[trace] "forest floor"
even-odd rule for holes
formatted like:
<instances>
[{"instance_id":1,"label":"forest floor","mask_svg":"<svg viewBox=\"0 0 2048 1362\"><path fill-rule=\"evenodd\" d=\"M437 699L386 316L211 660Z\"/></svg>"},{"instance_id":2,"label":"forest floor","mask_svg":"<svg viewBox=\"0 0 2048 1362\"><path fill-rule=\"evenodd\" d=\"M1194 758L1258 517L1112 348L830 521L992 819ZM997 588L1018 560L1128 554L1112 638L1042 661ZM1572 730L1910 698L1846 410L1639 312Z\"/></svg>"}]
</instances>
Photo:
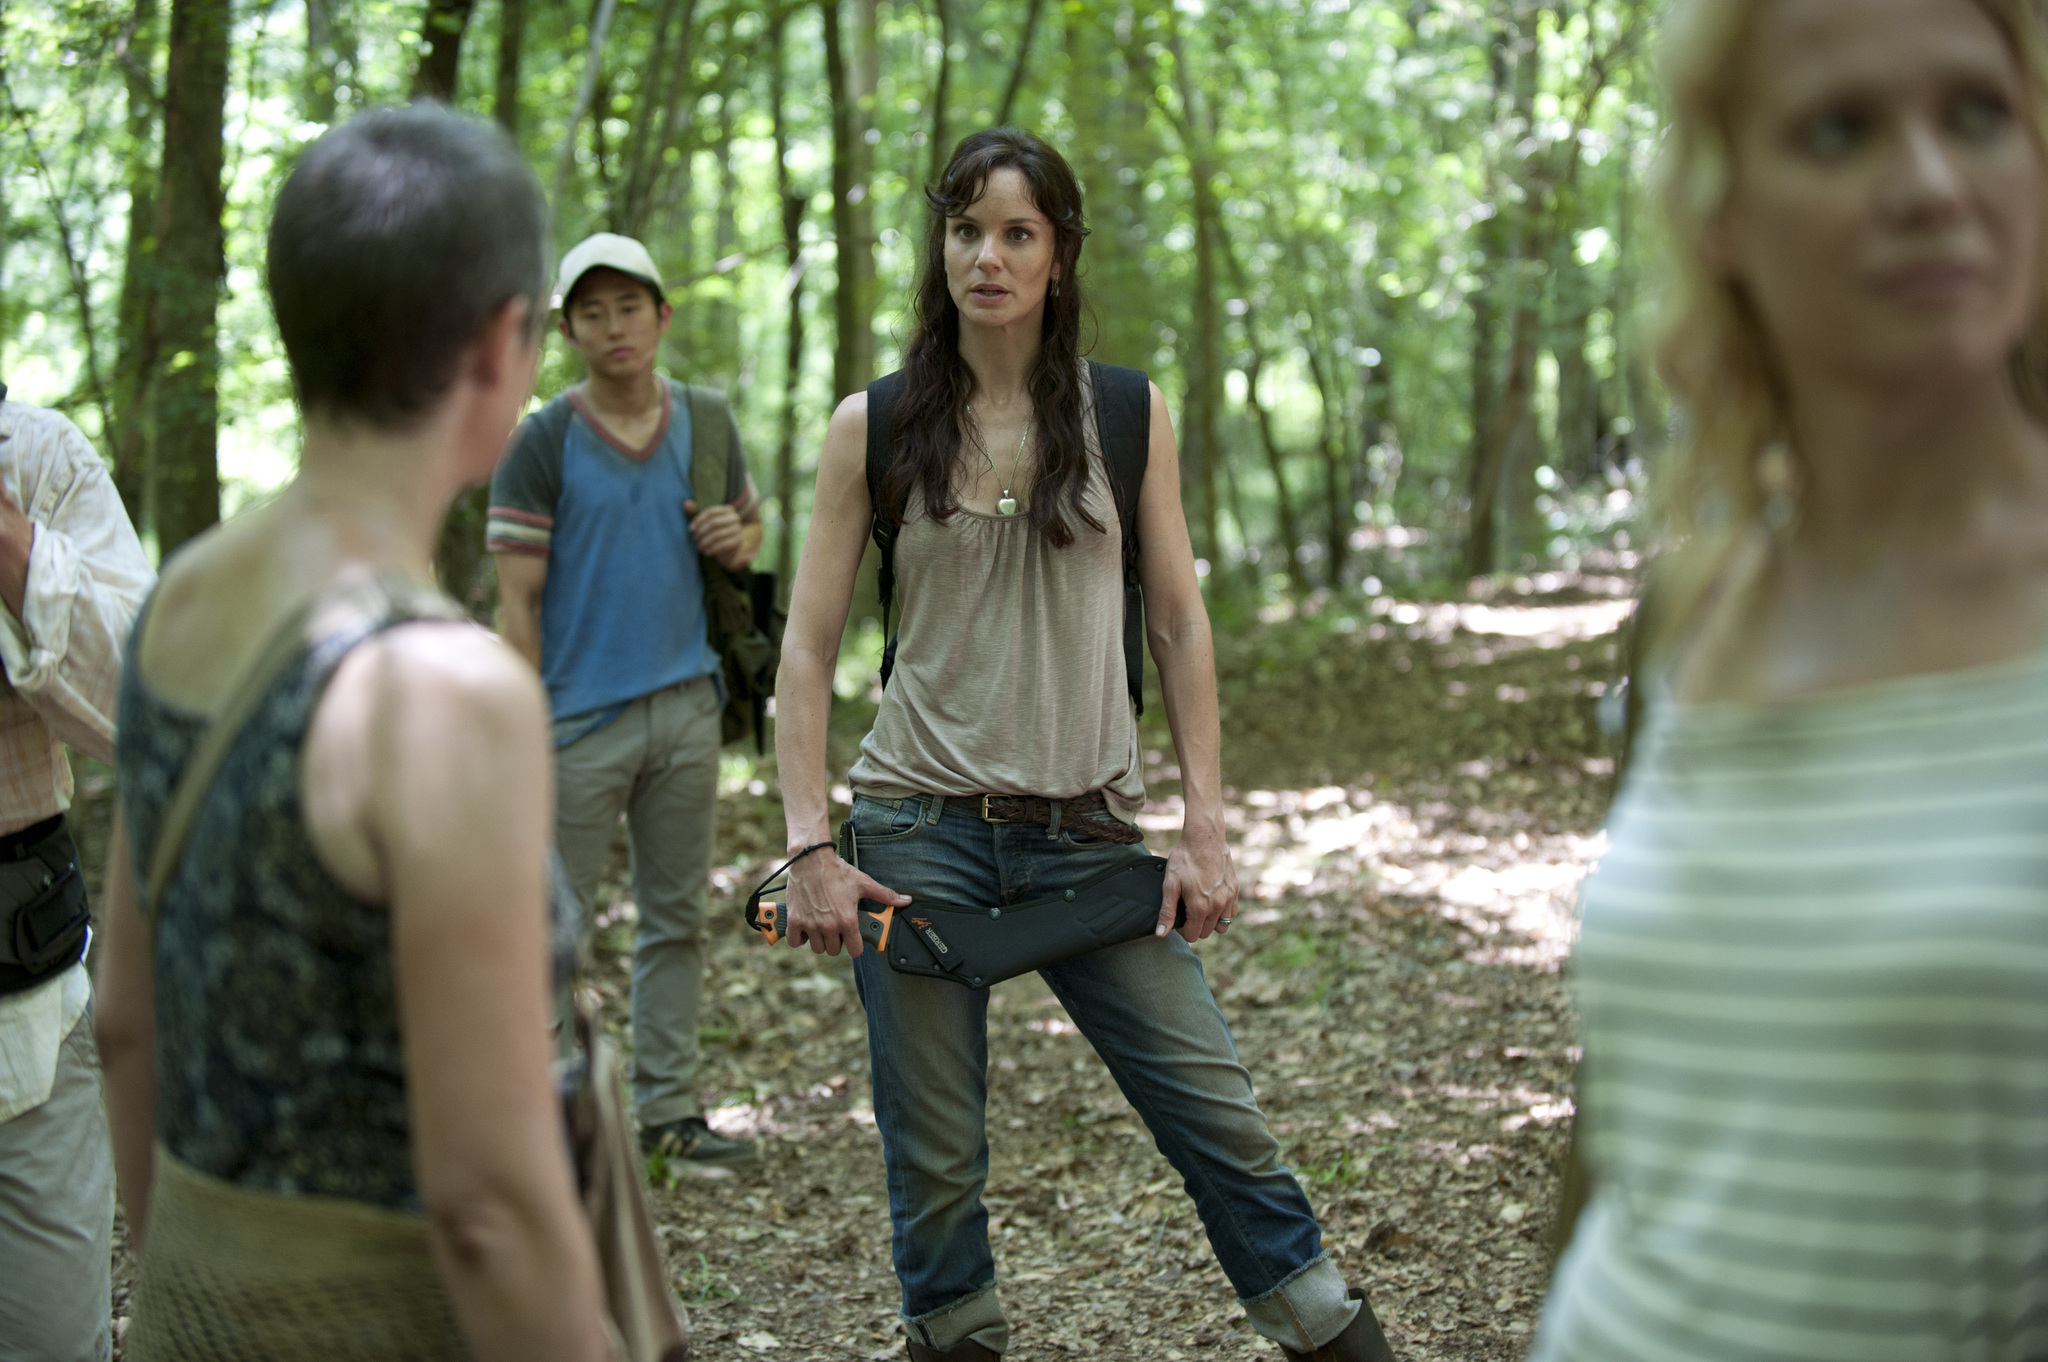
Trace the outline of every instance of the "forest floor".
<instances>
[{"instance_id":1,"label":"forest floor","mask_svg":"<svg viewBox=\"0 0 2048 1362\"><path fill-rule=\"evenodd\" d=\"M1521 1358L1539 1318L1558 1164L1569 1129L1575 1035L1561 979L1579 878L1596 856L1613 763L1595 721L1597 698L1614 684L1625 600L1593 588L1473 604L1381 603L1356 617L1273 620L1227 631L1218 651L1233 842L1244 900L1233 931L1198 948L1287 1163L1306 1186L1331 1252L1352 1284L1367 1288L1399 1356L1409 1362ZM700 1085L716 1129L762 1140L763 1160L732 1171L656 1169L655 1212L700 1360L902 1357L881 1150L867 1077L865 1030L847 959L765 947L741 925L738 906L784 840L771 760L759 769L729 762L713 894ZM1033 976L1000 985L991 1000L988 1204L1014 1362L1083 1358L1230 1362L1279 1354L1250 1331L1176 1176L1049 990ZM594 981L622 1041L633 912L621 846L601 898ZM1149 846L1162 853L1178 835L1178 781L1160 704L1145 717ZM835 769L845 769L873 707L858 699L834 710Z\"/></svg>"}]
</instances>

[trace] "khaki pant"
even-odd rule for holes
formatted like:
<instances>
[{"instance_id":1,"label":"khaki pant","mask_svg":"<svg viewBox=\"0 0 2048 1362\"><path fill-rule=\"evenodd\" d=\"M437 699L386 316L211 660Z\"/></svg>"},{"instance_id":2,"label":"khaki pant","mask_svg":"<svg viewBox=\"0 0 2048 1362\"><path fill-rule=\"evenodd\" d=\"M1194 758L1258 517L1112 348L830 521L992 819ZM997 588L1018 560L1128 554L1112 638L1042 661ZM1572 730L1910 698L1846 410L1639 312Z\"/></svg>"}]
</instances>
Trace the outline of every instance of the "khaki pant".
<instances>
[{"instance_id":1,"label":"khaki pant","mask_svg":"<svg viewBox=\"0 0 2048 1362\"><path fill-rule=\"evenodd\" d=\"M702 966L702 933L715 828L721 706L714 682L705 676L632 701L613 721L557 750L557 838L560 854L589 922L599 907L594 898L621 812L627 817L637 918L631 996L633 1098L639 1124L646 1128L701 1114L694 1084L699 1055L698 1024Z\"/></svg>"},{"instance_id":2,"label":"khaki pant","mask_svg":"<svg viewBox=\"0 0 2048 1362\"><path fill-rule=\"evenodd\" d=\"M53 1090L47 1101L0 1124L0 1362L103 1362L111 1356L110 1297L114 1175L90 1008L62 1042Z\"/></svg>"}]
</instances>

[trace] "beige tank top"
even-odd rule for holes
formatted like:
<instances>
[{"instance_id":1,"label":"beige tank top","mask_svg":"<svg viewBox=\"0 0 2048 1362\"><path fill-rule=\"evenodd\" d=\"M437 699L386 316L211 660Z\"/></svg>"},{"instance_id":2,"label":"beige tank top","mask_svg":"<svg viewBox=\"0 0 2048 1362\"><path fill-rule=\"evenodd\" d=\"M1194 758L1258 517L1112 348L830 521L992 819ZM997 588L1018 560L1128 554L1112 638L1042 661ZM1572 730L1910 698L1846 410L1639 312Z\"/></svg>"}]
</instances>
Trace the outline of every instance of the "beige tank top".
<instances>
[{"instance_id":1,"label":"beige tank top","mask_svg":"<svg viewBox=\"0 0 2048 1362\"><path fill-rule=\"evenodd\" d=\"M921 513L921 500L914 492L894 551L900 620L895 666L876 719L849 777L853 790L872 796L1022 794L1065 799L1103 788L1111 809L1129 822L1145 802L1135 719L1127 688L1122 640L1124 601L1120 526L1093 410L1092 386L1085 387L1089 409L1083 423L1090 461L1083 504L1104 531L1076 522L1074 542L1062 550L1031 531L1026 515L998 516L959 510L943 525Z\"/></svg>"}]
</instances>

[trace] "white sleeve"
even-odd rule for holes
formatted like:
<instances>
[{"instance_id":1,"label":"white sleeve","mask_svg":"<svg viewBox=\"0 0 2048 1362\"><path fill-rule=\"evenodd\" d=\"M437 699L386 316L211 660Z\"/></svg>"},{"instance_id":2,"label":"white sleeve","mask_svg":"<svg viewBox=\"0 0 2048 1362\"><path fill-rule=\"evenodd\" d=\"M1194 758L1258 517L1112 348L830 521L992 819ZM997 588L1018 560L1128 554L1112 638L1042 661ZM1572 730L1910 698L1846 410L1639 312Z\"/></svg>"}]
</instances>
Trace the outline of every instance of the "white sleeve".
<instances>
[{"instance_id":1,"label":"white sleeve","mask_svg":"<svg viewBox=\"0 0 2048 1362\"><path fill-rule=\"evenodd\" d=\"M105 466L77 428L64 421L45 450L20 449L11 489L35 525L21 619L0 607L0 661L10 684L64 742L91 756L111 762L122 653L137 613L155 577Z\"/></svg>"}]
</instances>

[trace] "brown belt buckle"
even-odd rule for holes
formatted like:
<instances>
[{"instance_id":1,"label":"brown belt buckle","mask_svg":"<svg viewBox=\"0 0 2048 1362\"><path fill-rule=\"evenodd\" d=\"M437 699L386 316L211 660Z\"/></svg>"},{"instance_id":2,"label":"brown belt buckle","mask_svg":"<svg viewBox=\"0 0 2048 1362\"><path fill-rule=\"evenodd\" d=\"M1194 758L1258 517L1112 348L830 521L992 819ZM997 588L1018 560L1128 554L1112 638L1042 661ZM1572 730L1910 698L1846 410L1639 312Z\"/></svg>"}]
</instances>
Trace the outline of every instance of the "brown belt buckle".
<instances>
[{"instance_id":1,"label":"brown belt buckle","mask_svg":"<svg viewBox=\"0 0 2048 1362\"><path fill-rule=\"evenodd\" d=\"M1002 824L1014 821L991 814L989 806L990 800L993 796L985 794L981 797L981 816L984 822Z\"/></svg>"}]
</instances>

